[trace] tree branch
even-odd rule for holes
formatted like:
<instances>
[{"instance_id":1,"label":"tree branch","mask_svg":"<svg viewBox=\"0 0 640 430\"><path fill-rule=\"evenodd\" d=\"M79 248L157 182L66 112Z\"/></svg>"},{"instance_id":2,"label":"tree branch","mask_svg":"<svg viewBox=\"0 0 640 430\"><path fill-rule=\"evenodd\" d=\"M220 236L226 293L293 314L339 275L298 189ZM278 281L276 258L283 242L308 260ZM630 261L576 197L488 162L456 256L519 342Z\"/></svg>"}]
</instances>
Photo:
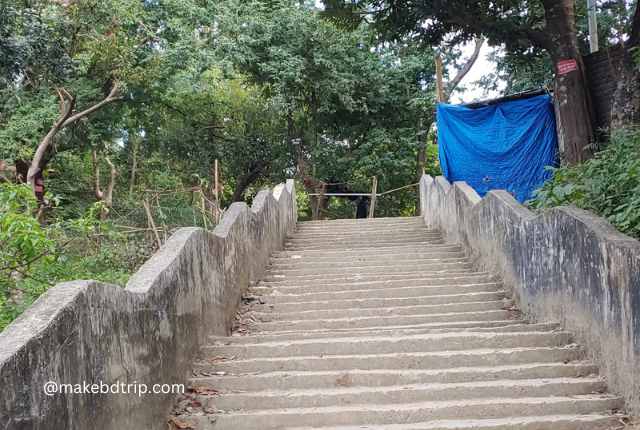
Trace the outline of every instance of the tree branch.
<instances>
[{"instance_id":1,"label":"tree branch","mask_svg":"<svg viewBox=\"0 0 640 430\"><path fill-rule=\"evenodd\" d=\"M100 182L100 168L96 150L92 149L92 160L94 171L94 191L97 201L103 201L105 208L101 213L101 220L106 220L107 212L112 207L113 203L113 191L114 191L117 174L116 168L109 158L105 157L106 162L110 168L110 177L106 191L102 190Z\"/></svg>"},{"instance_id":2,"label":"tree branch","mask_svg":"<svg viewBox=\"0 0 640 430\"><path fill-rule=\"evenodd\" d=\"M44 156L51 145L56 134L63 128L66 121L68 120L72 113L75 105L75 98L68 93L64 88L60 88L56 90L60 101L60 115L50 130L40 143L37 148L27 174L27 183L31 184L33 188L35 186L34 179L35 177L40 171Z\"/></svg>"},{"instance_id":3,"label":"tree branch","mask_svg":"<svg viewBox=\"0 0 640 430\"><path fill-rule=\"evenodd\" d=\"M71 116L65 120L61 128L67 127L72 124L94 112L100 109L104 106L115 101L121 100L124 98L119 95L119 84L115 83L112 88L110 92L106 98L92 106L86 109Z\"/></svg>"},{"instance_id":4,"label":"tree branch","mask_svg":"<svg viewBox=\"0 0 640 430\"><path fill-rule=\"evenodd\" d=\"M36 150L27 173L27 181L32 187L38 197L37 188L43 188L43 185L36 185L36 176L40 174L46 162L44 158L50 148L57 133L64 128L98 110L107 104L122 99L119 95L119 84L116 82L105 99L80 112L73 114L76 102L75 97L70 94L65 88L60 88L56 89L60 102L60 115L47 134L39 144ZM44 199L39 199L40 205L44 203Z\"/></svg>"},{"instance_id":5,"label":"tree branch","mask_svg":"<svg viewBox=\"0 0 640 430\"><path fill-rule=\"evenodd\" d=\"M483 45L485 41L484 38L475 38L475 47L473 52L471 56L457 73L455 77L448 83L444 96L444 100L448 100L452 93L457 88L460 83L469 72L478 59Z\"/></svg>"}]
</instances>

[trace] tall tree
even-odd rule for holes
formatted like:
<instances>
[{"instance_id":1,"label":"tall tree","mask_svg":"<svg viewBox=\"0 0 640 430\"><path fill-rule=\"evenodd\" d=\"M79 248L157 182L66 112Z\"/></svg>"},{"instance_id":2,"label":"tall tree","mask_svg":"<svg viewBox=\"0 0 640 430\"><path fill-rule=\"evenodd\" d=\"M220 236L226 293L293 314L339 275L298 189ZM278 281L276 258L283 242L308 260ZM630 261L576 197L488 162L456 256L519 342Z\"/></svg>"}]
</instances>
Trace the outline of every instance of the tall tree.
<instances>
[{"instance_id":1,"label":"tall tree","mask_svg":"<svg viewBox=\"0 0 640 430\"><path fill-rule=\"evenodd\" d=\"M612 109L612 127L616 128L629 123L640 124L640 21L640 2L637 1L632 17L629 24L628 39L621 38L621 42L623 49L623 55L621 60L617 67L619 81L617 86ZM624 2L622 7L625 7Z\"/></svg>"},{"instance_id":2,"label":"tall tree","mask_svg":"<svg viewBox=\"0 0 640 430\"><path fill-rule=\"evenodd\" d=\"M564 130L565 159L570 163L578 163L590 157L593 138L592 117L581 54L579 48L574 0L513 0L468 2L463 0L444 1L436 0L417 2L406 0L358 0L354 1L326 0L327 13L336 13L341 17L350 16L346 11L361 17L371 17L382 32L389 38L414 37L429 43L440 43L446 38L451 44L466 41L484 35L492 46L504 45L508 52L523 53L533 50L545 51L557 69L555 88L560 122Z\"/></svg>"}]
</instances>

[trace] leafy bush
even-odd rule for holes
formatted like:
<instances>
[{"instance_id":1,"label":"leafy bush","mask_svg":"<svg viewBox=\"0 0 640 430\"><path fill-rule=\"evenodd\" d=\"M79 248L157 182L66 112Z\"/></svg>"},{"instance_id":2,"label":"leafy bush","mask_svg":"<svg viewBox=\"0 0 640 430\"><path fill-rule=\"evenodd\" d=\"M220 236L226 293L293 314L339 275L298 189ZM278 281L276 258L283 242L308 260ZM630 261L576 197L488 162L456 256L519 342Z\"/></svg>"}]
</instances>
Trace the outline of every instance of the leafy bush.
<instances>
[{"instance_id":1,"label":"leafy bush","mask_svg":"<svg viewBox=\"0 0 640 430\"><path fill-rule=\"evenodd\" d=\"M640 129L627 129L614 133L611 143L593 159L574 167L562 167L554 170L554 177L537 191L530 205L535 208L545 208L571 204L604 217L620 231L636 238L640 238Z\"/></svg>"},{"instance_id":2,"label":"leafy bush","mask_svg":"<svg viewBox=\"0 0 640 430\"><path fill-rule=\"evenodd\" d=\"M26 185L0 184L0 331L49 288L57 283L77 279L92 279L124 285L129 275L148 256L144 253L141 259L136 241L114 232L107 223L99 221L100 203L90 206L85 215L79 218L55 221L43 227L33 215L36 208L36 201L30 188Z\"/></svg>"}]
</instances>

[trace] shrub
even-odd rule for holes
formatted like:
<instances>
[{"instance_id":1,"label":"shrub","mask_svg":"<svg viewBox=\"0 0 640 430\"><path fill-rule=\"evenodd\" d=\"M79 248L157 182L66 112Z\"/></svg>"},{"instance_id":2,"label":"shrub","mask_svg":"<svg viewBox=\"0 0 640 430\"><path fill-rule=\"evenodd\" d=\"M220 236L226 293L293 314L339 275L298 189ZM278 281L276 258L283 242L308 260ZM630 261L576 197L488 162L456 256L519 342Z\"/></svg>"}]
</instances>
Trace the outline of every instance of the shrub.
<instances>
[{"instance_id":1,"label":"shrub","mask_svg":"<svg viewBox=\"0 0 640 430\"><path fill-rule=\"evenodd\" d=\"M553 178L537 191L533 200L528 203L534 208L545 208L571 204L583 209L591 211L605 218L620 231L636 238L640 238L640 129L626 129L614 133L611 142L606 149L597 154L595 158L575 167L562 167L554 170Z\"/></svg>"},{"instance_id":2,"label":"shrub","mask_svg":"<svg viewBox=\"0 0 640 430\"><path fill-rule=\"evenodd\" d=\"M114 232L108 224L99 220L100 203L90 206L85 215L75 219L55 221L45 226L41 225L33 215L36 208L36 201L29 186L0 183L0 331L49 288L57 283L75 279L94 279L106 282L124 284L130 274L141 263L135 256L136 244L130 239Z\"/></svg>"}]
</instances>

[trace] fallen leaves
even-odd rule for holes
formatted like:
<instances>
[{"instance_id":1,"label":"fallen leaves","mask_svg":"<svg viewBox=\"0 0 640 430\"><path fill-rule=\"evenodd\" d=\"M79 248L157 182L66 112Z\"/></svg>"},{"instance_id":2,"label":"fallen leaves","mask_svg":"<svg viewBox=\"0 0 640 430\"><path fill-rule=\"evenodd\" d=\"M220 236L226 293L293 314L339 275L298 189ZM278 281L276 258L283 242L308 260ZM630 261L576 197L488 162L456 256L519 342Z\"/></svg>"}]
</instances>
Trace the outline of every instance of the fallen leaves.
<instances>
[{"instance_id":1,"label":"fallen leaves","mask_svg":"<svg viewBox=\"0 0 640 430\"><path fill-rule=\"evenodd\" d=\"M195 430L195 426L194 428L190 423L181 420L176 417L170 417L169 421L168 422L169 430Z\"/></svg>"}]
</instances>

